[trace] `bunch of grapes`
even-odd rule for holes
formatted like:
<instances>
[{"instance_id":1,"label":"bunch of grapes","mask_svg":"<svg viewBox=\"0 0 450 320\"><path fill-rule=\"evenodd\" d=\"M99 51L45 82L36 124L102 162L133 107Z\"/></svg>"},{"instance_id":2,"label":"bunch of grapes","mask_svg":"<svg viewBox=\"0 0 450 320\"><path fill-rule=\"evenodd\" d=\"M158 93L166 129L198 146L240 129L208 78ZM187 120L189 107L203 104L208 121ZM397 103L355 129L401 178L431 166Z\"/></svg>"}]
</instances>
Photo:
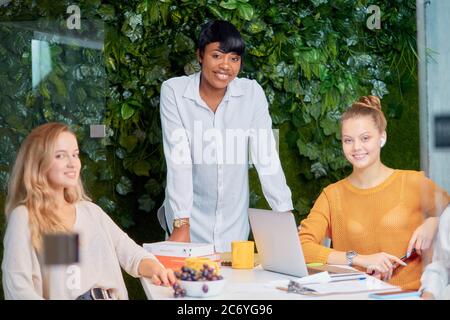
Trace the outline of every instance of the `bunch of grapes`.
<instances>
[{"instance_id":1,"label":"bunch of grapes","mask_svg":"<svg viewBox=\"0 0 450 320\"><path fill-rule=\"evenodd\" d=\"M184 266L181 268L181 272L175 272L176 278L183 281L209 281L222 280L223 278L222 276L215 273L215 269L208 266L208 264L204 264L202 269L198 270L198 271L194 269ZM184 289L177 283L173 284L174 294L175 297L184 297L186 293L185 289ZM207 283L202 286L203 293L207 293L209 289Z\"/></svg>"},{"instance_id":2,"label":"bunch of grapes","mask_svg":"<svg viewBox=\"0 0 450 320\"><path fill-rule=\"evenodd\" d=\"M181 287L179 283L176 283L172 286L174 290L174 296L175 298L180 297L184 297L186 294L186 290Z\"/></svg>"}]
</instances>

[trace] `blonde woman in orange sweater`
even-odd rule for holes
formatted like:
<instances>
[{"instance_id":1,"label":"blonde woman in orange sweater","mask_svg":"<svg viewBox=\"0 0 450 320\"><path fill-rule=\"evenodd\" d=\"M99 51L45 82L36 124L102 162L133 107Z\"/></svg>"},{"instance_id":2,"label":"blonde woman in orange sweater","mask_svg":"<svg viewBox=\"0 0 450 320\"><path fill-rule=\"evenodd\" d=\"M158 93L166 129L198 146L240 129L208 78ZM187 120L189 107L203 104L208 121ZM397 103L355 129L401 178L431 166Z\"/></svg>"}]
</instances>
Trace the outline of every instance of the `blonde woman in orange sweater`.
<instances>
[{"instance_id":1,"label":"blonde woman in orange sweater","mask_svg":"<svg viewBox=\"0 0 450 320\"><path fill-rule=\"evenodd\" d=\"M316 201L307 218L302 221L299 234L307 263L315 262L333 264L350 265L376 274L382 279L406 289L418 289L420 285L420 278L422 271L422 254L429 249L436 234L439 222L439 216L449 202L449 195L421 172L406 170L398 170L387 167L380 161L380 152L387 139L386 128L387 122L381 109L380 100L374 96L367 96L361 98L344 113L341 120L342 140L343 151L347 160L353 165L353 171L348 177L326 187ZM321 245L326 236L332 240L332 249ZM398 258L406 254L411 257L406 264ZM415 251L417 256L410 255Z\"/></svg>"}]
</instances>

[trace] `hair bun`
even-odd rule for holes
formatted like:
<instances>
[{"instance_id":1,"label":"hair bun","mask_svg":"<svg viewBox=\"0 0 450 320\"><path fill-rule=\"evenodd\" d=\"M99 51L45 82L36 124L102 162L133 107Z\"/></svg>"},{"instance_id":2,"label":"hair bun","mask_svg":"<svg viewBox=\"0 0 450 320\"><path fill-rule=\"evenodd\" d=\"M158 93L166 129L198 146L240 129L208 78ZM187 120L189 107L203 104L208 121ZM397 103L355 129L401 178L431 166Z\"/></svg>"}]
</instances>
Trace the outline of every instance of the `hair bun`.
<instances>
[{"instance_id":1,"label":"hair bun","mask_svg":"<svg viewBox=\"0 0 450 320\"><path fill-rule=\"evenodd\" d=\"M370 95L368 96L364 96L360 98L356 104L367 107L376 109L377 110L381 111L381 104L380 99L376 96Z\"/></svg>"}]
</instances>

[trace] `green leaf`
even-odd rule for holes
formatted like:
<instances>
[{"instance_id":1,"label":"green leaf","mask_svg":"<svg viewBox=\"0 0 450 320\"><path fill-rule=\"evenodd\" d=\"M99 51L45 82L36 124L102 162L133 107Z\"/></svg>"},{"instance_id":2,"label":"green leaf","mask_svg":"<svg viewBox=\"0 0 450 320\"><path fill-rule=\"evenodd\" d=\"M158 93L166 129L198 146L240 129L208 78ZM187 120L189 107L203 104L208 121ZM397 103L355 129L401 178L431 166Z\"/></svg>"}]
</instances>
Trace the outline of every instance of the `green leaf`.
<instances>
[{"instance_id":1,"label":"green leaf","mask_svg":"<svg viewBox=\"0 0 450 320\"><path fill-rule=\"evenodd\" d=\"M165 78L167 74L167 69L162 66L158 65L154 65L151 69L146 71L145 74L145 83L148 84L156 84L160 79Z\"/></svg>"},{"instance_id":2,"label":"green leaf","mask_svg":"<svg viewBox=\"0 0 450 320\"><path fill-rule=\"evenodd\" d=\"M281 124L286 121L290 120L291 118L290 114L284 110L283 110L280 108L275 108L271 107L270 111L273 124L277 125Z\"/></svg>"},{"instance_id":3,"label":"green leaf","mask_svg":"<svg viewBox=\"0 0 450 320\"><path fill-rule=\"evenodd\" d=\"M267 28L267 24L263 21L261 20L257 20L259 21L253 21L248 25L247 29L251 34L255 34L259 33L263 31Z\"/></svg>"},{"instance_id":4,"label":"green leaf","mask_svg":"<svg viewBox=\"0 0 450 320\"><path fill-rule=\"evenodd\" d=\"M84 103L86 100L88 96L86 92L82 87L79 87L75 89L75 95L78 103Z\"/></svg>"},{"instance_id":5,"label":"green leaf","mask_svg":"<svg viewBox=\"0 0 450 320\"><path fill-rule=\"evenodd\" d=\"M53 73L49 76L49 80L55 85L57 93L60 96L65 97L67 96L67 92L66 87L63 81L54 73Z\"/></svg>"},{"instance_id":6,"label":"green leaf","mask_svg":"<svg viewBox=\"0 0 450 320\"><path fill-rule=\"evenodd\" d=\"M389 92L387 89L386 85L383 81L377 80L373 80L372 83L373 87L371 91L371 94L380 98L381 99L382 99L384 95L388 94Z\"/></svg>"},{"instance_id":7,"label":"green leaf","mask_svg":"<svg viewBox=\"0 0 450 320\"><path fill-rule=\"evenodd\" d=\"M148 194L152 195L150 196L155 196L162 192L162 188L163 190L161 183L154 179L149 179L145 185L145 188Z\"/></svg>"},{"instance_id":8,"label":"green leaf","mask_svg":"<svg viewBox=\"0 0 450 320\"><path fill-rule=\"evenodd\" d=\"M117 204L113 201L108 198L109 197L103 196L97 200L97 203L106 213L111 214L116 211L117 207Z\"/></svg>"},{"instance_id":9,"label":"green leaf","mask_svg":"<svg viewBox=\"0 0 450 320\"><path fill-rule=\"evenodd\" d=\"M114 174L111 168L109 166L107 167L103 167L100 171L99 180L102 181L109 181L113 179L114 175Z\"/></svg>"},{"instance_id":10,"label":"green leaf","mask_svg":"<svg viewBox=\"0 0 450 320\"><path fill-rule=\"evenodd\" d=\"M127 103L123 103L121 109L121 115L123 120L126 120L132 117L135 113L135 109L132 107Z\"/></svg>"},{"instance_id":11,"label":"green leaf","mask_svg":"<svg viewBox=\"0 0 450 320\"><path fill-rule=\"evenodd\" d=\"M297 141L297 145L300 154L310 159L311 160L315 160L319 159L320 153L319 149L315 143L306 143L300 139Z\"/></svg>"},{"instance_id":12,"label":"green leaf","mask_svg":"<svg viewBox=\"0 0 450 320\"><path fill-rule=\"evenodd\" d=\"M132 12L129 11L125 13L125 15L126 19L124 24L122 26L121 30L123 34L129 38L131 42L135 42L137 40L142 38L143 31L142 24L142 15L140 14L136 14Z\"/></svg>"},{"instance_id":13,"label":"green leaf","mask_svg":"<svg viewBox=\"0 0 450 320\"><path fill-rule=\"evenodd\" d=\"M228 17L227 12L222 12L222 10L218 7L214 5L210 4L207 4L207 7L210 12L217 18L221 20L228 20Z\"/></svg>"},{"instance_id":14,"label":"green leaf","mask_svg":"<svg viewBox=\"0 0 450 320\"><path fill-rule=\"evenodd\" d=\"M139 176L149 176L150 167L150 163L146 161L142 160L140 160L134 164L133 169L134 173Z\"/></svg>"},{"instance_id":15,"label":"green leaf","mask_svg":"<svg viewBox=\"0 0 450 320\"><path fill-rule=\"evenodd\" d=\"M258 203L261 198L257 193L252 190L250 193L249 200L249 206L252 208L257 207Z\"/></svg>"},{"instance_id":16,"label":"green leaf","mask_svg":"<svg viewBox=\"0 0 450 320\"><path fill-rule=\"evenodd\" d=\"M174 44L174 48L175 52L179 53L186 52L191 52L194 50L195 46L194 41L190 38L186 36L183 34L179 33L175 38Z\"/></svg>"},{"instance_id":17,"label":"green leaf","mask_svg":"<svg viewBox=\"0 0 450 320\"><path fill-rule=\"evenodd\" d=\"M250 21L252 18L254 13L254 9L253 8L250 4L246 3L240 3L238 6L238 12L241 17L248 21Z\"/></svg>"},{"instance_id":18,"label":"green leaf","mask_svg":"<svg viewBox=\"0 0 450 320\"><path fill-rule=\"evenodd\" d=\"M261 57L266 56L269 54L270 54L271 49L267 47L264 43L262 43L257 46L253 46L249 48L248 52L252 55L257 57Z\"/></svg>"},{"instance_id":19,"label":"green leaf","mask_svg":"<svg viewBox=\"0 0 450 320\"><path fill-rule=\"evenodd\" d=\"M221 1L220 4L221 7L227 9L231 10L235 10L237 7L239 3L237 0L229 0L225 1Z\"/></svg>"},{"instance_id":20,"label":"green leaf","mask_svg":"<svg viewBox=\"0 0 450 320\"><path fill-rule=\"evenodd\" d=\"M113 5L106 4L102 4L98 10L97 13L101 16L104 21L110 21L115 19L115 10Z\"/></svg>"},{"instance_id":21,"label":"green leaf","mask_svg":"<svg viewBox=\"0 0 450 320\"><path fill-rule=\"evenodd\" d=\"M327 171L324 166L321 162L316 162L311 165L311 171L314 175L315 179L318 179L322 177L327 175Z\"/></svg>"},{"instance_id":22,"label":"green leaf","mask_svg":"<svg viewBox=\"0 0 450 320\"><path fill-rule=\"evenodd\" d=\"M138 201L139 205L139 209L144 211L146 212L150 212L154 209L155 205L155 202L149 195L145 194L139 198Z\"/></svg>"},{"instance_id":23,"label":"green leaf","mask_svg":"<svg viewBox=\"0 0 450 320\"><path fill-rule=\"evenodd\" d=\"M287 93L288 92L293 93L297 95L300 95L301 93L301 86L299 80L290 78L291 77L285 77L283 86Z\"/></svg>"},{"instance_id":24,"label":"green leaf","mask_svg":"<svg viewBox=\"0 0 450 320\"><path fill-rule=\"evenodd\" d=\"M174 23L174 24L178 25L177 24L181 23L182 19L182 14L180 10L174 10L172 11L171 12L171 19Z\"/></svg>"},{"instance_id":25,"label":"green leaf","mask_svg":"<svg viewBox=\"0 0 450 320\"><path fill-rule=\"evenodd\" d=\"M124 196L133 191L132 184L131 180L127 177L126 176L122 176L120 179L120 181L116 186L116 192Z\"/></svg>"},{"instance_id":26,"label":"green leaf","mask_svg":"<svg viewBox=\"0 0 450 320\"><path fill-rule=\"evenodd\" d=\"M114 71L118 70L116 68L115 62L113 57L108 57L106 61L107 61L108 66Z\"/></svg>"},{"instance_id":27,"label":"green leaf","mask_svg":"<svg viewBox=\"0 0 450 320\"><path fill-rule=\"evenodd\" d=\"M310 0L316 8L317 7L321 5L321 4L325 4L328 3L328 0Z\"/></svg>"},{"instance_id":28,"label":"green leaf","mask_svg":"<svg viewBox=\"0 0 450 320\"><path fill-rule=\"evenodd\" d=\"M151 6L151 5L155 6L157 5L154 3L150 4L150 1L148 0L143 0L142 2L141 0L137 7L136 11L141 14L147 12Z\"/></svg>"},{"instance_id":29,"label":"green leaf","mask_svg":"<svg viewBox=\"0 0 450 320\"><path fill-rule=\"evenodd\" d=\"M46 99L50 99L50 93L48 88L46 82L42 81L40 85L39 86L39 91L42 96Z\"/></svg>"},{"instance_id":30,"label":"green leaf","mask_svg":"<svg viewBox=\"0 0 450 320\"><path fill-rule=\"evenodd\" d=\"M295 204L294 206L295 208L299 213L302 218L305 218L310 211L311 205L310 201L307 200L303 198L300 198Z\"/></svg>"},{"instance_id":31,"label":"green leaf","mask_svg":"<svg viewBox=\"0 0 450 320\"><path fill-rule=\"evenodd\" d=\"M119 224L124 228L129 228L133 226L135 224L130 213L128 212L123 212L119 217Z\"/></svg>"},{"instance_id":32,"label":"green leaf","mask_svg":"<svg viewBox=\"0 0 450 320\"><path fill-rule=\"evenodd\" d=\"M131 152L136 147L138 140L136 136L130 135L124 135L124 134L120 136L119 140L119 144L127 150L127 152Z\"/></svg>"},{"instance_id":33,"label":"green leaf","mask_svg":"<svg viewBox=\"0 0 450 320\"><path fill-rule=\"evenodd\" d=\"M116 149L115 153L118 158L120 159L124 159L126 155L126 153L125 149L121 148L117 148L119 149Z\"/></svg>"},{"instance_id":34,"label":"green leaf","mask_svg":"<svg viewBox=\"0 0 450 320\"><path fill-rule=\"evenodd\" d=\"M310 104L307 109L306 109L309 114L316 120L318 120L322 113L322 105L319 103L313 103L315 104Z\"/></svg>"},{"instance_id":35,"label":"green leaf","mask_svg":"<svg viewBox=\"0 0 450 320\"><path fill-rule=\"evenodd\" d=\"M10 176L9 176L8 172L2 171L0 171L0 190L5 193L7 192L7 188L9 179Z\"/></svg>"},{"instance_id":36,"label":"green leaf","mask_svg":"<svg viewBox=\"0 0 450 320\"><path fill-rule=\"evenodd\" d=\"M336 136L339 135L340 127L340 116L339 112L330 112L325 117L320 120L320 124L321 128L323 128L325 136L326 135L330 135L335 134Z\"/></svg>"}]
</instances>

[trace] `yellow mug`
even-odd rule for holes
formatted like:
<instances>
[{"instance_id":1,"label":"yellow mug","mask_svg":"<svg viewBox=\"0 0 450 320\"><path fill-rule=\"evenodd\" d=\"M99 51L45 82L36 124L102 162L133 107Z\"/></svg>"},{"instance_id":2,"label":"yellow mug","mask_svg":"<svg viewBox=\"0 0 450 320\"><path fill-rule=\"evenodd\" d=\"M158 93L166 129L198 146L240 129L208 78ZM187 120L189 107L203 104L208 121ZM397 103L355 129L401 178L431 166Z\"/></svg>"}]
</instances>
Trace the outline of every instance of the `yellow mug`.
<instances>
[{"instance_id":1,"label":"yellow mug","mask_svg":"<svg viewBox=\"0 0 450 320\"><path fill-rule=\"evenodd\" d=\"M239 269L254 269L254 241L232 241L231 245L232 247L232 268Z\"/></svg>"}]
</instances>

